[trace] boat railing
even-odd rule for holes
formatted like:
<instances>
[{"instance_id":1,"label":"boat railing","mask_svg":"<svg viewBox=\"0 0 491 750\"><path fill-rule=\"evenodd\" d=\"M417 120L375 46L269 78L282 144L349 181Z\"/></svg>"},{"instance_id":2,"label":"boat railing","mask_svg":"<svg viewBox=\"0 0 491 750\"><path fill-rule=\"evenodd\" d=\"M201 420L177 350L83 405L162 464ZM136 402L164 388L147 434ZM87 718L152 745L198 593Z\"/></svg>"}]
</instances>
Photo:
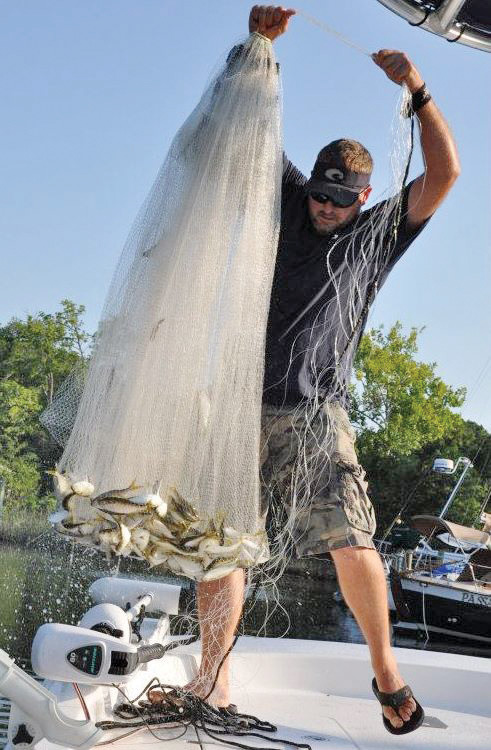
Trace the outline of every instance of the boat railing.
<instances>
[{"instance_id":1,"label":"boat railing","mask_svg":"<svg viewBox=\"0 0 491 750\"><path fill-rule=\"evenodd\" d=\"M383 562L387 572L393 569L399 572L416 572L424 574L434 575L437 570L444 568L448 569L441 574L445 573L452 575L452 566L458 566L464 563L462 555L458 553L454 556L446 552L427 551L415 550L399 550L382 555Z\"/></svg>"}]
</instances>

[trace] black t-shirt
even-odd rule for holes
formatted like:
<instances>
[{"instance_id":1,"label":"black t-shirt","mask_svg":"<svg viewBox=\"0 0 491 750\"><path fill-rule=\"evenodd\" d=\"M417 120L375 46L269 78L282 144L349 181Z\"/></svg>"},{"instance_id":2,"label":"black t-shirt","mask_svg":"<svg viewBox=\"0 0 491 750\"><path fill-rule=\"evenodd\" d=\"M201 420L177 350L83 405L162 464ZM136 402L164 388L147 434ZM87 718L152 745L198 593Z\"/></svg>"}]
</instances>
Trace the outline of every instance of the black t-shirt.
<instances>
[{"instance_id":1,"label":"black t-shirt","mask_svg":"<svg viewBox=\"0 0 491 750\"><path fill-rule=\"evenodd\" d=\"M385 201L364 211L350 224L331 236L322 236L315 231L309 217L304 175L285 158L282 191L281 228L271 298L266 340L264 402L278 406L294 407L313 393L315 380L326 394L333 386L335 357L332 352L346 347L336 368L336 393L339 400L346 405L353 358L366 322L367 296L375 291L372 283L361 284L356 313L360 319L353 325L353 311L348 304L336 303L332 278L343 274L348 265L355 267L360 253L367 255L363 265L368 279L376 278L378 291L397 261L426 224L410 229L406 222L409 185L404 188L396 234L392 224L378 242L384 250L376 252L370 247L370 224L384 207ZM312 351L315 351L315 378L313 374ZM334 315L329 307L330 301L335 310ZM330 320L326 326L326 313Z\"/></svg>"}]
</instances>

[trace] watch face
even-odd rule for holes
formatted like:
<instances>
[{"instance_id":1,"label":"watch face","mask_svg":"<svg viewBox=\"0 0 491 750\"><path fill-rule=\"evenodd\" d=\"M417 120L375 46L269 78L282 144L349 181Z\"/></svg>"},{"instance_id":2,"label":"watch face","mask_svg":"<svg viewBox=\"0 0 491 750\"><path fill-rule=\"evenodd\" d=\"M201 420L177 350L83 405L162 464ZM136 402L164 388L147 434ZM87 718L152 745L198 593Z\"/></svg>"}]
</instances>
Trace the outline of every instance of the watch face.
<instances>
[{"instance_id":1,"label":"watch face","mask_svg":"<svg viewBox=\"0 0 491 750\"><path fill-rule=\"evenodd\" d=\"M93 644L80 647L69 652L66 657L71 666L86 674L93 676L97 676L100 670L102 661L102 650L101 646Z\"/></svg>"}]
</instances>

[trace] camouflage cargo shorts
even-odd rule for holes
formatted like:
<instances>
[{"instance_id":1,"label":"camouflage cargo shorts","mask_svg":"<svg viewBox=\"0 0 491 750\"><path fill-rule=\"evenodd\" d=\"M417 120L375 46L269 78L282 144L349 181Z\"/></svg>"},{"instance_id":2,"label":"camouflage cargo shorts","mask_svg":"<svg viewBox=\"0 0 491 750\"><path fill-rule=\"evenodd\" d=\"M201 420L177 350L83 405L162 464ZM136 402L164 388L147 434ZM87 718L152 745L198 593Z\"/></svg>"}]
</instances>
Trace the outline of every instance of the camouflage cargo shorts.
<instances>
[{"instance_id":1,"label":"camouflage cargo shorts","mask_svg":"<svg viewBox=\"0 0 491 750\"><path fill-rule=\"evenodd\" d=\"M294 540L297 556L324 555L333 550L350 546L374 548L373 537L376 525L373 507L367 493L367 484L364 471L357 458L355 448L355 432L343 407L337 403L330 403L323 406L313 423L310 439L305 441L303 456L307 461L316 454L307 475L311 489L308 507L299 511L295 523ZM301 431L304 421L302 416L296 413L264 404L262 418L261 474L263 505L265 511L272 498L288 510L290 506L291 477L301 446Z\"/></svg>"}]
</instances>

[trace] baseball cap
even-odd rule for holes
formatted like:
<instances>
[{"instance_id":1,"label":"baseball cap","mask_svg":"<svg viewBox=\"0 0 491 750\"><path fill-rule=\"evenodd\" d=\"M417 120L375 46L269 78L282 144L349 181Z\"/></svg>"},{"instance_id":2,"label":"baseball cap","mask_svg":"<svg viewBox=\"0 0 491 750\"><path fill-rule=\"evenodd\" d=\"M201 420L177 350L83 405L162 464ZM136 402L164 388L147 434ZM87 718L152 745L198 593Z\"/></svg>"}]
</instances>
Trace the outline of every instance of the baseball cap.
<instances>
[{"instance_id":1,"label":"baseball cap","mask_svg":"<svg viewBox=\"0 0 491 750\"><path fill-rule=\"evenodd\" d=\"M340 205L348 206L353 204L354 200L354 196L362 192L369 184L371 174L359 174L348 169L341 163L335 159L330 159L329 161L323 160L324 161L317 160L312 171L310 179L307 182L305 187L308 192L314 191L326 195L334 200Z\"/></svg>"}]
</instances>

